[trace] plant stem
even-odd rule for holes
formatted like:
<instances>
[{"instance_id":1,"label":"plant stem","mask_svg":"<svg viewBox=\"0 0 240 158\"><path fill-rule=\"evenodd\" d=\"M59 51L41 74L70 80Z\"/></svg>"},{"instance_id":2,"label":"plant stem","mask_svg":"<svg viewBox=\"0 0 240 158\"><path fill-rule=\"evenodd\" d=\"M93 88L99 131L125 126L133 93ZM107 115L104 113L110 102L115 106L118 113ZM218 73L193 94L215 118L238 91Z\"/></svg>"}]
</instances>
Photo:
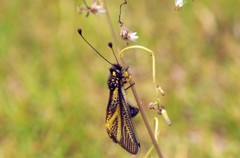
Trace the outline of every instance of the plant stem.
<instances>
[{"instance_id":1,"label":"plant stem","mask_svg":"<svg viewBox=\"0 0 240 158\"><path fill-rule=\"evenodd\" d=\"M163 156L159 147L152 131L148 121L144 110L141 103L136 91L135 87L133 85L131 88L136 101L140 111L146 127L150 136L152 140L152 142L158 154L159 158L163 158ZM134 83L131 79L130 82L130 84L133 84Z\"/></svg>"},{"instance_id":2,"label":"plant stem","mask_svg":"<svg viewBox=\"0 0 240 158\"><path fill-rule=\"evenodd\" d=\"M153 144L157 152L159 158L163 158L163 156L156 140L150 126L148 121L144 110L142 104L136 91L135 86L131 86L132 92L135 98L136 102L138 106L143 119L146 127L147 129ZM116 44L118 52L120 52L121 49L119 44L115 33L114 30L109 13L109 11L107 7L106 0L104 0L106 10L108 11L106 13L108 21L109 28L110 26L111 31L114 41ZM123 58L120 58L124 68L126 68L127 67L125 62ZM131 78L129 82L130 85L133 85L134 83L135 82Z\"/></svg>"},{"instance_id":3,"label":"plant stem","mask_svg":"<svg viewBox=\"0 0 240 158\"><path fill-rule=\"evenodd\" d=\"M108 24L111 30L112 37L114 41L115 45L116 43L117 50L119 53L121 49L118 41L113 27L109 13L109 11L107 7L106 0L104 0L104 2L106 10L106 17L107 15Z\"/></svg>"}]
</instances>

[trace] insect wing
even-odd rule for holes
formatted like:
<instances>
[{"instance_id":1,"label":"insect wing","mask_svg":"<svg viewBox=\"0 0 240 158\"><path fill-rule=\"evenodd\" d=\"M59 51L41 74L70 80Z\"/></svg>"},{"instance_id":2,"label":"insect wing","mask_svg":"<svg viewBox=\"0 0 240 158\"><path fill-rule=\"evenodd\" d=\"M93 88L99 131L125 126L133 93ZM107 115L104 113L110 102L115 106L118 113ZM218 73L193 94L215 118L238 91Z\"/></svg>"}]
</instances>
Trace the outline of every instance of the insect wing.
<instances>
[{"instance_id":1,"label":"insect wing","mask_svg":"<svg viewBox=\"0 0 240 158\"><path fill-rule=\"evenodd\" d=\"M136 137L134 127L131 119L132 115L136 115L137 113L135 108L133 114L130 110L129 104L127 103L124 89L121 87L118 88L115 88L114 91L110 91L110 97L108 106L107 110L106 121L106 129L109 136L114 142L120 144L124 149L133 154L137 154L140 145L139 144ZM131 109L133 108L132 106Z\"/></svg>"},{"instance_id":2,"label":"insect wing","mask_svg":"<svg viewBox=\"0 0 240 158\"><path fill-rule=\"evenodd\" d=\"M118 93L118 88L114 89L116 90L110 91L110 96L108 105L106 113L106 124L105 124L107 132L110 138L116 143L120 142L121 136L121 125L120 110L120 105Z\"/></svg>"},{"instance_id":3,"label":"insect wing","mask_svg":"<svg viewBox=\"0 0 240 158\"><path fill-rule=\"evenodd\" d=\"M137 154L140 146L140 144L139 144L136 136L134 127L132 122L131 117L133 117L138 113L137 108L132 107L130 108L132 109L134 108L134 112L131 112L130 109L128 102L127 104L126 96L125 92L123 88L121 88L121 93L119 93L120 101L121 105L121 111L122 129L122 135L120 143L121 146L128 151L133 154Z\"/></svg>"}]
</instances>

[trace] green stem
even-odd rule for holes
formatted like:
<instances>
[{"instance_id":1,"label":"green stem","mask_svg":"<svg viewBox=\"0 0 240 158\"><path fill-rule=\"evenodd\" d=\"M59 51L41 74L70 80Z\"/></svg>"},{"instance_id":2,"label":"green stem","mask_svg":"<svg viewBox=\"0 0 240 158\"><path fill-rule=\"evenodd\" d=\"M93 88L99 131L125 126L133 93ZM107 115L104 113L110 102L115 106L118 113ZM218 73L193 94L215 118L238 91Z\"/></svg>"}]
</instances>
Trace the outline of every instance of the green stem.
<instances>
[{"instance_id":1,"label":"green stem","mask_svg":"<svg viewBox=\"0 0 240 158\"><path fill-rule=\"evenodd\" d=\"M155 73L156 75L155 71L156 73L155 66L155 57L153 51L152 51L149 49L140 45L132 45L134 46L130 46L125 48L120 51L120 53L119 53L121 58L123 57L123 53L127 50L132 49L141 49L146 51L150 53L151 53L152 61L152 72L153 82L156 87L157 87L156 82L156 77Z\"/></svg>"}]
</instances>

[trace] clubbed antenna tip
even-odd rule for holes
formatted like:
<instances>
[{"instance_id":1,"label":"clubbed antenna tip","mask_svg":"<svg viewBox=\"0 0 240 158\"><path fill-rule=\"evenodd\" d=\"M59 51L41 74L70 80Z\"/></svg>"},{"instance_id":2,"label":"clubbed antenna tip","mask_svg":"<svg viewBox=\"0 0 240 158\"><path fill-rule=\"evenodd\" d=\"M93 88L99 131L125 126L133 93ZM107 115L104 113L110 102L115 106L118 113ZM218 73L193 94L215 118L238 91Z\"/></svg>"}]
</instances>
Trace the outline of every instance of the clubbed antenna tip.
<instances>
[{"instance_id":1,"label":"clubbed antenna tip","mask_svg":"<svg viewBox=\"0 0 240 158\"><path fill-rule=\"evenodd\" d=\"M112 47L112 43L110 42L109 41L108 45L111 49Z\"/></svg>"},{"instance_id":2,"label":"clubbed antenna tip","mask_svg":"<svg viewBox=\"0 0 240 158\"><path fill-rule=\"evenodd\" d=\"M107 62L111 65L114 65L112 63L107 60L104 56L101 55L103 54L101 54L88 42L82 34L82 29L80 28L77 30L80 35L85 42L92 48L95 52Z\"/></svg>"},{"instance_id":3,"label":"clubbed antenna tip","mask_svg":"<svg viewBox=\"0 0 240 158\"><path fill-rule=\"evenodd\" d=\"M78 30L78 32L82 37L82 29L80 27Z\"/></svg>"},{"instance_id":4,"label":"clubbed antenna tip","mask_svg":"<svg viewBox=\"0 0 240 158\"><path fill-rule=\"evenodd\" d=\"M112 45L111 41L110 43L109 41L108 45L111 49L114 56L118 64L119 64L114 51Z\"/></svg>"}]
</instances>

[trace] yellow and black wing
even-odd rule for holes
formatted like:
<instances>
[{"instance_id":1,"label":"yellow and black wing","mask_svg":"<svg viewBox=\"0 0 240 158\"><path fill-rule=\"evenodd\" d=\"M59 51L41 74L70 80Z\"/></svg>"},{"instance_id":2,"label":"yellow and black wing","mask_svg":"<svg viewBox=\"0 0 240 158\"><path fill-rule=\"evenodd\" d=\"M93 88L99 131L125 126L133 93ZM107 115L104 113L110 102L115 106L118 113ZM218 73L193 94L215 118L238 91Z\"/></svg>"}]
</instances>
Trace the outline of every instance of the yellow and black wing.
<instances>
[{"instance_id":1,"label":"yellow and black wing","mask_svg":"<svg viewBox=\"0 0 240 158\"><path fill-rule=\"evenodd\" d=\"M131 118L136 115L139 112L135 110L138 108L131 107L127 102L124 89L121 87L117 88L116 88L112 91L110 91L110 96L108 105L107 109L106 120L106 129L109 136L114 142L119 144L126 150L130 153L133 154L137 154L139 149L140 145L138 142L135 132L135 131Z\"/></svg>"}]
</instances>

